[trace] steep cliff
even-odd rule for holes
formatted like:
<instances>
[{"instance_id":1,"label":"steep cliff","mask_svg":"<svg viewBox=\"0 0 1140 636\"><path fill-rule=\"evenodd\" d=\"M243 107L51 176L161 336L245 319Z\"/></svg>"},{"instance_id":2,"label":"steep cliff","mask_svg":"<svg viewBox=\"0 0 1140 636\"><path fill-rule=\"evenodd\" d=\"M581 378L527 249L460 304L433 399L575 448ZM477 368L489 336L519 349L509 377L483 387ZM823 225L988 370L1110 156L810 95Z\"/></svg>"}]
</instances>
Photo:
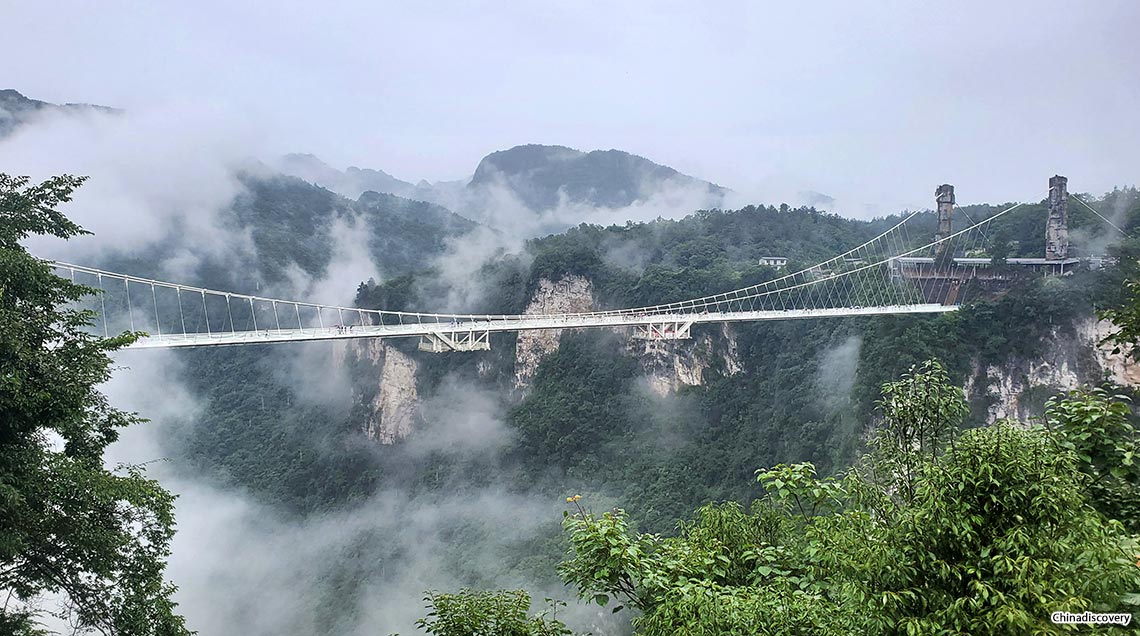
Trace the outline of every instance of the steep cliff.
<instances>
[{"instance_id":1,"label":"steep cliff","mask_svg":"<svg viewBox=\"0 0 1140 636\"><path fill-rule=\"evenodd\" d=\"M723 325L715 336L707 332L687 341L652 341L629 338L625 345L628 352L641 361L643 373L654 391L660 395L675 391L683 386L703 385L707 371L716 365L725 375L733 375L741 371L735 336L729 325ZM547 313L567 313L591 311L595 305L590 281L580 276L568 276L557 282L541 279L524 313L531 315ZM543 358L557 350L562 330L521 332L517 335L514 389L522 391L528 389Z\"/></svg>"},{"instance_id":2,"label":"steep cliff","mask_svg":"<svg viewBox=\"0 0 1140 636\"><path fill-rule=\"evenodd\" d=\"M1140 365L1099 343L1113 328L1110 324L1087 317L1053 329L1030 357L1013 356L999 361L976 362L964 387L974 412L989 422L1007 417L1024 421L1041 414L1045 401L1054 394L1107 380L1126 386L1140 386ZM358 424L368 437L382 444L392 444L408 436L421 418L417 385L422 369L416 358L378 340L351 345L356 372ZM663 396L687 386L704 386L717 377L732 376L743 372L736 327L727 324L694 329L694 339L677 341L653 341L630 338L627 330L621 346L639 362L639 373L653 392ZM503 382L520 395L529 392L541 361L559 349L562 330L518 332L513 363L513 376L506 376L485 358L474 364L479 378L492 384ZM596 306L592 282L583 276L567 276L557 281L541 279L524 311L527 315L592 311Z\"/></svg>"},{"instance_id":3,"label":"steep cliff","mask_svg":"<svg viewBox=\"0 0 1140 636\"><path fill-rule=\"evenodd\" d=\"M1082 337L1095 345L1094 353L1103 373L1110 381L1122 386L1135 387L1140 386L1140 364L1128 356L1123 352L1114 354L1112 345L1101 343L1105 338L1116 331L1116 327L1111 322L1102 320L1098 321L1089 320L1077 325Z\"/></svg>"},{"instance_id":4,"label":"steep cliff","mask_svg":"<svg viewBox=\"0 0 1140 636\"><path fill-rule=\"evenodd\" d=\"M1110 322L1086 318L1073 323L1071 330L1055 330L1047 342L1042 344L1039 355L1033 358L1010 358L999 364L977 365L965 386L966 393L977 408L984 408L986 422L1007 418L1023 420L1040 414L1044 401L1057 392L1072 390L1083 385L1095 384L1106 380L1123 386L1140 387L1140 365L1123 355L1112 353L1112 347L1100 344L1104 337L1114 329Z\"/></svg>"},{"instance_id":5,"label":"steep cliff","mask_svg":"<svg viewBox=\"0 0 1140 636\"><path fill-rule=\"evenodd\" d=\"M370 439L382 444L392 444L406 438L420 419L418 380L421 370L416 358L381 340L363 340L338 346L338 364L348 366L354 379L356 409L358 426ZM627 351L641 361L641 371L654 393L665 395L684 386L697 386L705 383L711 370L724 375L735 375L743 370L737 352L737 338L730 325L708 329L687 341L650 341L628 338L624 345ZM558 281L541 279L525 311L527 315L591 311L595 306L591 282L582 276L567 276ZM542 360L558 349L562 330L518 332L516 343L513 389L524 392L529 389ZM484 359L475 364L481 378L488 379L489 363Z\"/></svg>"},{"instance_id":6,"label":"steep cliff","mask_svg":"<svg viewBox=\"0 0 1140 636\"><path fill-rule=\"evenodd\" d=\"M417 386L418 365L412 357L378 339L369 339L355 342L346 346L351 348L345 359L351 359L356 371L355 381L357 406L363 410L360 427L368 438L382 444L392 444L405 438L412 431L419 416L419 396Z\"/></svg>"},{"instance_id":7,"label":"steep cliff","mask_svg":"<svg viewBox=\"0 0 1140 636\"><path fill-rule=\"evenodd\" d=\"M627 344L627 350L641 361L643 371L649 386L656 393L663 396L684 386L698 386L705 383L707 374L711 368L717 367L725 375L734 375L743 370L738 355L736 338L731 326L724 323L716 337L706 332L686 341L657 341L630 339Z\"/></svg>"},{"instance_id":8,"label":"steep cliff","mask_svg":"<svg viewBox=\"0 0 1140 636\"><path fill-rule=\"evenodd\" d=\"M558 283L542 278L524 312L527 315L585 312L594 310L594 302L590 280L580 276L565 276ZM514 387L518 390L527 390L542 359L557 349L562 330L545 330L541 331L518 332L517 337Z\"/></svg>"}]
</instances>

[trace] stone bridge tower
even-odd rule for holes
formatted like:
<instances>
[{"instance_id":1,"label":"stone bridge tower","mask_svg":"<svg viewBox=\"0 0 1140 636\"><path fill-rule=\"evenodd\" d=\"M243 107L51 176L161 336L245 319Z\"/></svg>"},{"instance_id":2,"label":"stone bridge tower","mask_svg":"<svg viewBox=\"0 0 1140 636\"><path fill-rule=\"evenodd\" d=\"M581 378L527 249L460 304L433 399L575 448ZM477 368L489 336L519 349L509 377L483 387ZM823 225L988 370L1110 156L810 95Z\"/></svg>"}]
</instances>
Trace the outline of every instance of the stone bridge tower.
<instances>
[{"instance_id":1,"label":"stone bridge tower","mask_svg":"<svg viewBox=\"0 0 1140 636\"><path fill-rule=\"evenodd\" d=\"M1050 260L1060 260L1068 258L1069 246L1067 177L1057 175L1049 179L1049 212L1045 232L1045 259Z\"/></svg>"},{"instance_id":2,"label":"stone bridge tower","mask_svg":"<svg viewBox=\"0 0 1140 636\"><path fill-rule=\"evenodd\" d=\"M935 239L940 240L952 235L952 215L955 202L954 186L949 184L942 184L935 190L938 219L938 229ZM937 245L935 249L935 257L942 257L952 240Z\"/></svg>"}]
</instances>

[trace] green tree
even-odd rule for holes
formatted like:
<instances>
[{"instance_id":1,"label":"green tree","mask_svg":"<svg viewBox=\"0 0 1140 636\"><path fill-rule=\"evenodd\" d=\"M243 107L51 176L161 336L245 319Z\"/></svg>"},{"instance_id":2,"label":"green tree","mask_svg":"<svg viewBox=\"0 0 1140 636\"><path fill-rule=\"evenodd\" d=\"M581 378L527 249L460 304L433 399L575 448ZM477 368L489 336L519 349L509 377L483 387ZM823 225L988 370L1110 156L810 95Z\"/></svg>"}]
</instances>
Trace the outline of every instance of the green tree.
<instances>
[{"instance_id":1,"label":"green tree","mask_svg":"<svg viewBox=\"0 0 1140 636\"><path fill-rule=\"evenodd\" d=\"M963 634L1061 633L1068 629L1050 623L1052 611L1118 611L1140 603L1140 570L1134 565L1136 545L1118 522L1106 519L1089 505L1076 453L1047 430L1003 424L954 434L965 412L964 398L935 361L913 367L901 380L884 384L881 404L885 421L872 451L842 479L819 479L812 464L779 465L756 473L767 494L748 511L734 502L701 507L694 522L681 524L675 537L633 532L622 509L595 515L579 506L564 519L572 550L558 572L582 597L604 605L613 598L642 612L632 620L640 635L655 636L669 634ZM1101 452L1121 464L1126 451L1117 454ZM1074 428L1084 426L1084 416L1073 418Z\"/></svg>"},{"instance_id":2,"label":"green tree","mask_svg":"<svg viewBox=\"0 0 1140 636\"><path fill-rule=\"evenodd\" d=\"M1049 619L1051 611L1120 611L1135 595L1140 577L1129 550L1131 546L1118 523L1108 522L1087 504L1074 457L1043 430L1000 424L965 432L919 481L914 500L901 510L890 525L881 525L869 540L882 548L866 563L851 564L867 587L868 610L879 612L879 628L883 634L964 634L1061 633Z\"/></svg>"},{"instance_id":3,"label":"green tree","mask_svg":"<svg viewBox=\"0 0 1140 636\"><path fill-rule=\"evenodd\" d=\"M37 598L49 593L64 599L63 617L85 630L114 635L183 635L188 633L170 597L176 588L162 579L173 531L173 496L133 466L110 472L103 467L103 452L124 426L141 421L137 416L114 409L95 387L109 378L110 353L138 337L130 332L104 340L87 333L93 314L74 307L78 300L96 291L55 276L48 264L29 255L20 242L34 233L67 239L86 233L55 208L66 202L84 179L65 175L32 185L27 178L0 174L0 481L0 590L11 600L0 611L0 623L11 633L35 634Z\"/></svg>"},{"instance_id":4,"label":"green tree","mask_svg":"<svg viewBox=\"0 0 1140 636\"><path fill-rule=\"evenodd\" d=\"M628 606L641 611L632 620L640 635L669 636L680 633L698 636L740 635L847 634L861 632L864 622L854 611L859 608L831 591L832 583L820 577L815 554L800 526L773 506L757 505L749 512L736 502L706 505L698 510L694 521L680 523L676 538L631 531L624 510L615 510L596 515L578 507L575 514L567 514L564 525L570 536L572 555L558 567L563 580L578 589L579 596L605 606L613 598L619 602L615 612ZM813 469L802 465L790 468L786 483L779 468L765 482L781 492L780 508L789 499L824 501L836 491L829 480L819 494L809 483Z\"/></svg>"},{"instance_id":5,"label":"green tree","mask_svg":"<svg viewBox=\"0 0 1140 636\"><path fill-rule=\"evenodd\" d=\"M1081 471L1089 477L1086 488L1090 499L1094 506L1107 517L1121 521L1132 533L1140 533L1140 434L1129 419L1130 411L1126 396L1111 396L1101 388L1090 391L1075 391L1063 398L1054 398L1047 401L1045 417L1049 426L1058 433L1063 447L1074 452Z\"/></svg>"},{"instance_id":6,"label":"green tree","mask_svg":"<svg viewBox=\"0 0 1140 636\"><path fill-rule=\"evenodd\" d=\"M952 384L944 367L937 360L929 360L911 367L898 381L885 383L882 387L882 399L876 403L883 415L879 429L872 442L875 453L871 463L880 477L896 488L899 497L908 502L914 499L916 487L924 469L929 467L951 441L969 409L962 389Z\"/></svg>"},{"instance_id":7,"label":"green tree","mask_svg":"<svg viewBox=\"0 0 1140 636\"><path fill-rule=\"evenodd\" d=\"M1140 268L1140 261L1126 264L1125 270L1132 275L1124 281L1125 294L1122 300L1117 306L1100 311L1099 316L1116 324L1118 329L1106 338L1105 342L1115 345L1115 353L1124 352L1135 359L1140 360L1140 331L1140 278L1137 273Z\"/></svg>"},{"instance_id":8,"label":"green tree","mask_svg":"<svg viewBox=\"0 0 1140 636\"><path fill-rule=\"evenodd\" d=\"M425 598L431 611L426 617L417 621L418 627L435 636L566 636L572 633L556 616L558 607L565 604L547 599L550 609L535 616L527 616L531 603L530 595L521 590L493 591L482 592L465 589L455 593L429 592Z\"/></svg>"},{"instance_id":9,"label":"green tree","mask_svg":"<svg viewBox=\"0 0 1140 636\"><path fill-rule=\"evenodd\" d=\"M1007 260L1012 251L1012 247L1009 229L1003 226L998 229L989 248L991 259L991 266L995 267L1005 267L1007 264Z\"/></svg>"}]
</instances>

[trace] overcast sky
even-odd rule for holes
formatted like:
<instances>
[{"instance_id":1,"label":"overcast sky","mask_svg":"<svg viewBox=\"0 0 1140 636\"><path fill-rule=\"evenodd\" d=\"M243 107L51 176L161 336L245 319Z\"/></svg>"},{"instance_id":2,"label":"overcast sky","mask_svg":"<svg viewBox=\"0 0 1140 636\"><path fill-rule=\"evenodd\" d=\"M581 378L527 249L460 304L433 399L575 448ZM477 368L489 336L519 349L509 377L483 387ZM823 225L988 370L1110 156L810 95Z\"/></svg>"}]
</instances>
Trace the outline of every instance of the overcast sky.
<instances>
[{"instance_id":1,"label":"overcast sky","mask_svg":"<svg viewBox=\"0 0 1140 636\"><path fill-rule=\"evenodd\" d=\"M524 143L562 144L582 149L620 148L766 200L809 188L840 197L849 215L907 206L929 206L937 183L954 182L961 202L1042 199L1050 174L1067 174L1073 190L1097 192L1138 181L1140 169L1140 45L1136 42L1140 5L1135 0L1075 2L1044 1L915 3L795 2L345 2L55 2L39 0L4 7L5 36L0 39L0 85L52 102L83 101L140 110L187 104L215 111L283 149L314 153L336 166L378 167L408 181L466 178L486 153Z\"/></svg>"}]
</instances>

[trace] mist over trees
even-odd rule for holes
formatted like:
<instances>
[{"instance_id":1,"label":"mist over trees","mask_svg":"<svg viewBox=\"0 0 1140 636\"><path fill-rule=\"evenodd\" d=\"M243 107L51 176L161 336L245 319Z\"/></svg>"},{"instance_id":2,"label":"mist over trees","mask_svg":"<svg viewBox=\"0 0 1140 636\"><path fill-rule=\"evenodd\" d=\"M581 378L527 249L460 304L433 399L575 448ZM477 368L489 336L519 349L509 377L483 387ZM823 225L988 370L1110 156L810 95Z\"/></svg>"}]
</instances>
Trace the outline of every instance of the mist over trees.
<instances>
[{"instance_id":1,"label":"mist over trees","mask_svg":"<svg viewBox=\"0 0 1140 636\"><path fill-rule=\"evenodd\" d=\"M378 447L362 438L346 385L325 396L285 380L279 368L300 359L279 348L217 349L180 353L180 380L204 401L191 420L167 422L164 446L178 474L199 473L227 487L242 488L263 505L298 523L329 518L351 519L381 502L399 501L393 509L444 516L426 527L441 541L432 569L473 590L434 592L427 601L463 624L478 625L481 615L553 633L584 623L581 606L542 608L541 597L565 598L564 579L591 601L605 594L609 612L632 582L610 588L589 574L590 563L557 566L567 549L592 536L577 523L600 524L651 558L631 570L629 581L651 579L656 591L623 599L645 633L662 633L680 621L726 633L776 609L815 617L819 629L877 629L902 620L930 629L990 611L1013 611L1021 625L1039 625L1038 609L1058 600L1053 597L977 600L959 615L932 615L913 606L914 582L890 567L920 567L935 536L895 531L911 514L948 520L964 513L930 507L947 500L946 488L978 477L964 455L946 451L949 438L980 456L996 445L1012 454L993 455L994 466L1035 465L1054 450L1063 458L1041 467L1069 477L1043 496L1069 502L1073 516L1043 510L1039 523L1074 528L1074 550L1092 551L1082 567L1114 571L1109 546L1126 552L1136 504L1135 439L1131 410L1112 392L1040 400L1052 432L957 432L960 425L977 426L986 402L965 403L959 388L981 363L1034 354L1044 342L1099 307L1128 307L1123 268L1110 268L1061 280L1017 279L1006 294L947 316L740 325L731 335L743 373L710 366L703 383L662 397L643 386L637 354L612 333L565 333L558 350L543 360L527 394L509 397L514 342L500 337L486 356L423 356L401 342L394 345L420 361L420 390L447 403L461 393L480 393L493 443L462 448L449 436L446 408L423 423L422 440L439 431L440 443ZM779 275L755 264L757 256L780 252L803 264L864 241L898 218L859 222L805 208L752 207L733 211L709 210L681 220L602 227L587 225L526 243L525 255L502 253L477 268L486 287L471 295L485 311L519 312L540 281L580 275L592 282L596 301L611 307L739 287ZM360 284L356 302L365 307L408 310L458 284L421 257L447 251L447 239L471 228L438 208L378 195L352 203L296 180L247 177L245 194L234 203L234 227L251 226L256 266L265 284L286 281L290 266L310 270L313 280L334 267L335 218L379 215L388 231L367 246L403 275ZM352 558L336 557L322 566L310 623L315 630L339 630L356 624L356 602L375 592L376 570L417 567L402 538L394 544L376 529L349 534ZM159 565L172 532L172 500L154 482L128 469L116 494L151 516L154 559L146 594L118 600L106 594L100 616L125 615L141 604L180 630ZM1068 607L1106 607L1130 598L1127 570L1093 579L1102 587L1076 590ZM882 532L883 552L823 562L823 545L836 554L856 547L851 532ZM564 534L552 505L569 492L583 494ZM517 534L495 537L497 523L511 510L525 510L528 525ZM893 593L891 609L867 615L859 603ZM1006 231L1012 244L1038 229L1015 218ZM111 262L144 273L157 254ZM891 528L851 525L860 513L891 520ZM200 271L223 285L232 278L227 268L204 266ZM427 617L421 627L447 635L447 621ZM1087 570L1050 573L1062 587ZM1014 502L1025 495L1011 482L999 497ZM673 589L677 571L700 584ZM823 527L832 541L847 535L851 545L821 544ZM714 346L727 346L727 333L709 329ZM772 466L759 488L754 481L756 466ZM872 424L883 432L868 446L863 433ZM992 532L996 517L963 532ZM959 471L957 483L932 480L945 471ZM528 592L484 592L507 583ZM1003 580L996 571L979 577L987 585ZM675 564L669 555L708 554ZM594 509L621 507L622 513L591 515ZM450 516L464 499L479 505ZM792 624L769 619L774 634ZM101 454L111 434L87 451ZM736 608L710 617L708 607ZM392 251L399 244L419 246L416 251ZM123 575L103 570L118 587ZM1131 242L1112 248L1126 257ZM27 197L6 199L6 211ZM1062 553L1039 558L1068 562ZM13 192L29 187L13 179Z\"/></svg>"}]
</instances>

